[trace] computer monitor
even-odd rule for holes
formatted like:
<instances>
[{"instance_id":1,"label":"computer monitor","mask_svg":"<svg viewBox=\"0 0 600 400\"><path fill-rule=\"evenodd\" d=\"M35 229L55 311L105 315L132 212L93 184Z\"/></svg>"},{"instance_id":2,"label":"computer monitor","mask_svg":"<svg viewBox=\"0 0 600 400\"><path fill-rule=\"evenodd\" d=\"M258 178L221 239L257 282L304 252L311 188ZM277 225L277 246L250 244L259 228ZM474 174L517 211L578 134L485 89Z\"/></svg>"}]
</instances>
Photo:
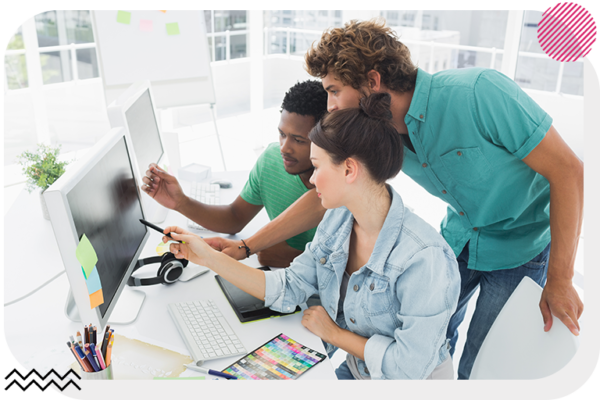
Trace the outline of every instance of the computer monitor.
<instances>
[{"instance_id":1,"label":"computer monitor","mask_svg":"<svg viewBox=\"0 0 600 400\"><path fill-rule=\"evenodd\" d=\"M67 315L70 319L103 327L107 324L119 300L119 309L123 314L116 322L133 322L144 298L143 292L124 289L150 234L146 227L138 221L145 216L140 202L141 191L137 183L138 174L130 155L130 144L123 128L111 129L84 157L75 163L44 193L55 237L70 285L70 290L66 308ZM97 256L96 268L99 277L102 293L103 303L92 309L88 278L77 255L77 248L84 234L88 238Z\"/></svg>"},{"instance_id":2,"label":"computer monitor","mask_svg":"<svg viewBox=\"0 0 600 400\"><path fill-rule=\"evenodd\" d=\"M138 185L143 185L142 179L150 163L156 163L162 165L168 162L164 148L162 137L157 121L151 89L150 81L141 81L133 84L116 100L109 105L107 110L111 127L124 127L130 138L133 148L132 158L139 173ZM142 204L148 221L155 222L162 222L166 217L168 210L147 196L142 195Z\"/></svg>"}]
</instances>

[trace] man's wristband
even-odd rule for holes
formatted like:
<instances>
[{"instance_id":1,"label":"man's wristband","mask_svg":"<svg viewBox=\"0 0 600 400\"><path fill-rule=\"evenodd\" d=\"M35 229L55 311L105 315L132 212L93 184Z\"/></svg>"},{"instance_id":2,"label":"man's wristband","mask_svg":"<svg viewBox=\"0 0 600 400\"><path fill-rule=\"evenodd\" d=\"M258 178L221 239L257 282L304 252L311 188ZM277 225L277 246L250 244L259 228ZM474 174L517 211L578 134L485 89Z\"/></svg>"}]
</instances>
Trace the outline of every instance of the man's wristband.
<instances>
[{"instance_id":1,"label":"man's wristband","mask_svg":"<svg viewBox=\"0 0 600 400\"><path fill-rule=\"evenodd\" d=\"M249 247L248 247L243 239L241 239L243 245L238 246L238 250L239 249L245 248L246 254L246 258L249 258L251 254L251 251Z\"/></svg>"}]
</instances>

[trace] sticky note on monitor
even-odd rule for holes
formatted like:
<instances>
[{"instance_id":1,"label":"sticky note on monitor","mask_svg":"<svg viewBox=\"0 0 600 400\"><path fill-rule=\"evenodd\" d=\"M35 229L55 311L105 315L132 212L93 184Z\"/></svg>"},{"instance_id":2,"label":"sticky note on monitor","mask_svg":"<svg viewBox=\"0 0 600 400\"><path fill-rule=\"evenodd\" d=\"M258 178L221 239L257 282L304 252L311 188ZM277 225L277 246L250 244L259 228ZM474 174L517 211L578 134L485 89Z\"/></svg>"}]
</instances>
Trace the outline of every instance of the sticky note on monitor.
<instances>
[{"instance_id":1,"label":"sticky note on monitor","mask_svg":"<svg viewBox=\"0 0 600 400\"><path fill-rule=\"evenodd\" d=\"M104 301L102 289L101 289L89 295L90 302L90 306L92 309L104 303Z\"/></svg>"},{"instance_id":2,"label":"sticky note on monitor","mask_svg":"<svg viewBox=\"0 0 600 400\"><path fill-rule=\"evenodd\" d=\"M131 21L131 13L126 11L122 11L120 9L117 13L117 22L120 23L129 25Z\"/></svg>"},{"instance_id":3,"label":"sticky note on monitor","mask_svg":"<svg viewBox=\"0 0 600 400\"><path fill-rule=\"evenodd\" d=\"M97 263L98 259L95 251L91 243L84 233L76 250L76 257L81 264L85 273L85 276L88 277Z\"/></svg>"},{"instance_id":4,"label":"sticky note on monitor","mask_svg":"<svg viewBox=\"0 0 600 400\"><path fill-rule=\"evenodd\" d=\"M167 35L171 36L174 35L179 35L180 33L179 26L177 22L173 22L175 23L167 23L166 25Z\"/></svg>"},{"instance_id":5,"label":"sticky note on monitor","mask_svg":"<svg viewBox=\"0 0 600 400\"><path fill-rule=\"evenodd\" d=\"M87 275L86 283L88 290L88 294L90 295L96 292L101 289L102 289L102 287L100 279L97 268L95 267L94 267L89 275Z\"/></svg>"}]
</instances>

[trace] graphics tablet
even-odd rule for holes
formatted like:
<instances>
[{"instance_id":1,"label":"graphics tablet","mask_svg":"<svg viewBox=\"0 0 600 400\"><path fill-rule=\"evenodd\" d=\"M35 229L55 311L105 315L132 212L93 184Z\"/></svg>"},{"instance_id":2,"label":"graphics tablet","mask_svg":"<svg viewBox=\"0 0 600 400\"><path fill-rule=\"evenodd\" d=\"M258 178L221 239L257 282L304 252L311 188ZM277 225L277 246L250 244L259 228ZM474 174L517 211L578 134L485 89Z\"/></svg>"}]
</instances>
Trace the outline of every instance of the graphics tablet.
<instances>
[{"instance_id":1,"label":"graphics tablet","mask_svg":"<svg viewBox=\"0 0 600 400\"><path fill-rule=\"evenodd\" d=\"M301 309L298 305L293 313L283 313L272 310L264 305L265 302L249 294L238 288L217 274L215 278L240 321L242 323L275 317L290 315L301 311ZM269 267L262 267L258 269L269 271Z\"/></svg>"}]
</instances>

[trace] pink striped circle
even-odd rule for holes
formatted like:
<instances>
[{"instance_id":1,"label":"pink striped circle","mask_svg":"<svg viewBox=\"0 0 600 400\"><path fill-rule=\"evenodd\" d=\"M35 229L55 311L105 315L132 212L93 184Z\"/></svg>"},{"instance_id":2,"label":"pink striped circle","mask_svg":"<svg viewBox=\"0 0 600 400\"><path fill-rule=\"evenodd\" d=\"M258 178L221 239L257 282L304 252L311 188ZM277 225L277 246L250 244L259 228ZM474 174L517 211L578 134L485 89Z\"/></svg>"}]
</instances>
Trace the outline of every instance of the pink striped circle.
<instances>
[{"instance_id":1,"label":"pink striped circle","mask_svg":"<svg viewBox=\"0 0 600 400\"><path fill-rule=\"evenodd\" d=\"M540 45L546 54L556 61L567 62L572 62L584 57L591 51L591 47L596 39L596 24L590 13L583 7L575 3L559 3L553 7L547 9L542 15L542 19L538 25L537 34L538 40Z\"/></svg>"}]
</instances>

